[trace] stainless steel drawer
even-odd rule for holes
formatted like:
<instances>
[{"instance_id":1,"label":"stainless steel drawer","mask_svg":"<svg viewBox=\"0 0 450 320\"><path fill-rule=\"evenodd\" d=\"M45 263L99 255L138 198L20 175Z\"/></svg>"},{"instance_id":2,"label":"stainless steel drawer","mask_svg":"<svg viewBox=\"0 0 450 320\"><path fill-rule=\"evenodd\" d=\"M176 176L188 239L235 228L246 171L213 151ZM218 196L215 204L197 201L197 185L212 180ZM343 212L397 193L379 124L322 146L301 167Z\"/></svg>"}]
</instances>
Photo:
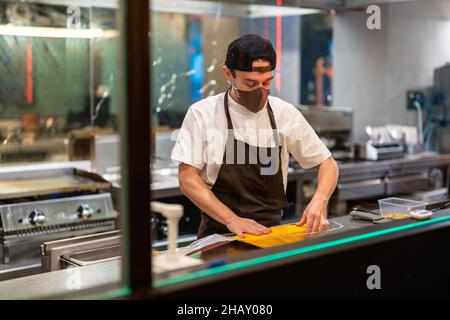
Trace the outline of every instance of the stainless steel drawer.
<instances>
[{"instance_id":1,"label":"stainless steel drawer","mask_svg":"<svg viewBox=\"0 0 450 320\"><path fill-rule=\"evenodd\" d=\"M395 177L391 177L385 178L386 188L386 195L393 195L403 193L412 193L416 191L423 190L427 189L428 185L428 174L419 174L417 175L412 175Z\"/></svg>"},{"instance_id":2,"label":"stainless steel drawer","mask_svg":"<svg viewBox=\"0 0 450 320\"><path fill-rule=\"evenodd\" d=\"M385 195L385 182L381 179L373 179L371 180L366 180L357 182L345 183L339 183L337 189L338 191L337 196L339 200L346 200L361 199Z\"/></svg>"}]
</instances>

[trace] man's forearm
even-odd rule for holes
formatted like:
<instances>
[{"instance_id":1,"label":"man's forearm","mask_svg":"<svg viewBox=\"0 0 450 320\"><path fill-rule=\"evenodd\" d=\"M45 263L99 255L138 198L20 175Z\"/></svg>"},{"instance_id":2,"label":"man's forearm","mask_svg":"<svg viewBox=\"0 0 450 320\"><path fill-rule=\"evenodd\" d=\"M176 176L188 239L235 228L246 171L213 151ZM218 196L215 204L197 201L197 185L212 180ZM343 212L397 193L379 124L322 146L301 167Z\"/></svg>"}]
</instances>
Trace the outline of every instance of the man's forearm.
<instances>
[{"instance_id":1,"label":"man's forearm","mask_svg":"<svg viewBox=\"0 0 450 320\"><path fill-rule=\"evenodd\" d=\"M316 200L327 204L336 187L339 175L339 168L335 160L331 157L330 157L322 163L319 168L318 173L318 184L317 189L313 197Z\"/></svg>"},{"instance_id":2,"label":"man's forearm","mask_svg":"<svg viewBox=\"0 0 450 320\"><path fill-rule=\"evenodd\" d=\"M180 180L180 189L197 207L217 221L225 225L229 224L233 218L237 217L228 207L219 200L209 188L201 177L197 175L191 175Z\"/></svg>"}]
</instances>

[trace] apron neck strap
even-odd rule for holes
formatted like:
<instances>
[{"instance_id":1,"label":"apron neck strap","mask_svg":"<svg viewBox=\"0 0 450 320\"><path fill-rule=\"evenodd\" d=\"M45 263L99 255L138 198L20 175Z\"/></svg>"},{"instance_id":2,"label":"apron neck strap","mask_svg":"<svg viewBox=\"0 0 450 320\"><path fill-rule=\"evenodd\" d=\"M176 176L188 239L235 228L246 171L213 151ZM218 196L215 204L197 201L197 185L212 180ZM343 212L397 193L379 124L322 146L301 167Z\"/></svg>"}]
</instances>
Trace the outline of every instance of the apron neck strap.
<instances>
[{"instance_id":1,"label":"apron neck strap","mask_svg":"<svg viewBox=\"0 0 450 320\"><path fill-rule=\"evenodd\" d=\"M228 129L231 130L233 130L233 127L230 114L229 112L228 101L228 96L231 89L231 86L226 92L224 98L224 107L227 120Z\"/></svg>"}]
</instances>

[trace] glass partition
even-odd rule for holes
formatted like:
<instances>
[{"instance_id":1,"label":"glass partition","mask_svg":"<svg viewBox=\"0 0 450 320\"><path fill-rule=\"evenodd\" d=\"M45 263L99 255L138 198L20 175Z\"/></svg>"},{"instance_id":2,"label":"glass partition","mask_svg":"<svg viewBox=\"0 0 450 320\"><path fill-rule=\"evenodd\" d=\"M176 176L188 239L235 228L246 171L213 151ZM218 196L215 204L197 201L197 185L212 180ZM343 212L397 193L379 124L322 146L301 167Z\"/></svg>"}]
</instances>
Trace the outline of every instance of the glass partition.
<instances>
[{"instance_id":1,"label":"glass partition","mask_svg":"<svg viewBox=\"0 0 450 320\"><path fill-rule=\"evenodd\" d=\"M12 1L0 1L1 16L0 39L1 54L0 73L0 115L1 119L0 132L0 166L33 162L50 162L74 160L90 160L92 156L88 147L82 138L87 138L93 130L105 134L117 133L117 105L116 88L117 82L115 75L117 68L117 25L115 9L95 7L88 3L68 5L57 1L53 2L41 1L34 2Z\"/></svg>"},{"instance_id":2,"label":"glass partition","mask_svg":"<svg viewBox=\"0 0 450 320\"><path fill-rule=\"evenodd\" d=\"M38 299L52 297L76 297L86 290L90 293L108 289L108 297L129 293L122 285L122 232L127 229L121 225L128 215L121 208L122 193L120 172L121 155L120 132L119 120L125 106L124 53L123 16L124 8L119 1L27 1L1 0L0 5L0 238L1 253L0 270L1 299Z\"/></svg>"},{"instance_id":3,"label":"glass partition","mask_svg":"<svg viewBox=\"0 0 450 320\"><path fill-rule=\"evenodd\" d=\"M425 206L448 200L449 172L448 141L444 136L448 126L445 114L448 105L445 101L449 54L448 47L442 39L448 35L448 18L440 15L447 3L437 0L426 8L422 1L396 2L377 6L381 13L381 25L371 25L371 15L360 2L338 10L294 7L280 1L267 6L259 1L152 1L151 13L152 132L155 146L152 162L152 201L180 204L185 212L179 223L178 253L198 260L183 271L167 274L161 269L154 269L154 286L158 288L324 249L378 237L448 220L446 216L428 221L396 227L388 224L380 232L370 232L363 228L374 225L363 218L396 220L408 216L396 211L384 218L380 213L378 200L390 197L413 199ZM306 168L290 156L286 187L287 205L282 214L282 229L276 229L278 238L267 240L287 244L296 243L299 248L276 246L277 250L265 251L265 247L237 239L230 233L205 239L196 239L202 211L178 189L177 162L171 161L171 153L189 107L201 100L225 92L229 87L221 69L230 42L245 33L255 33L271 41L277 53L277 67L273 72L271 95L295 105L337 161L341 175L327 208L331 229L311 237L316 239L357 228L361 234L312 245L304 230L290 234L289 230L301 217L317 189L317 168ZM170 223L158 210L153 210L153 246L155 255L166 254ZM401 10L408 10L415 19L408 19ZM414 50L418 39L427 43ZM356 209L362 209L354 216L349 214ZM440 54L428 50L436 46ZM202 170L204 181L208 173ZM426 9L428 16L419 13ZM433 32L432 24L439 31ZM209 125L217 125L213 119Z\"/></svg>"}]
</instances>

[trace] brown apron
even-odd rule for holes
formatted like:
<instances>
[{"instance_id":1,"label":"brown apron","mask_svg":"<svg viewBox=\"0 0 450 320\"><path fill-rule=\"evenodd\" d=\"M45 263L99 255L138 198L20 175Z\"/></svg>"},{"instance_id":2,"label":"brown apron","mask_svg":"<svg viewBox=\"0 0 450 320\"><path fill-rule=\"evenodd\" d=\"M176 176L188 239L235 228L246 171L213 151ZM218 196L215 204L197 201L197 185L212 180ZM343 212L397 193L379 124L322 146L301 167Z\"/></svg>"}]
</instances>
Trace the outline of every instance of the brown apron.
<instances>
[{"instance_id":1,"label":"brown apron","mask_svg":"<svg viewBox=\"0 0 450 320\"><path fill-rule=\"evenodd\" d=\"M240 217L249 218L267 227L281 224L281 210L286 207L287 202L284 189L281 165L281 147L278 140L277 128L272 110L268 102L267 107L271 125L274 134L275 148L264 148L252 146L235 138L228 105L228 90L224 97L224 106L229 130L227 138L227 146L234 147L234 161L227 160L227 153L228 147L225 148L223 159L216 182L211 189L215 196ZM218 222L203 212L198 234L198 239L217 232L221 234L230 232L226 226ZM261 174L261 168L270 169L272 163L266 164L262 163L259 155L270 156L276 152L278 160L276 173L271 175ZM241 164L237 161L237 150L245 150L245 163ZM248 160L255 156L256 163L250 164Z\"/></svg>"}]
</instances>

